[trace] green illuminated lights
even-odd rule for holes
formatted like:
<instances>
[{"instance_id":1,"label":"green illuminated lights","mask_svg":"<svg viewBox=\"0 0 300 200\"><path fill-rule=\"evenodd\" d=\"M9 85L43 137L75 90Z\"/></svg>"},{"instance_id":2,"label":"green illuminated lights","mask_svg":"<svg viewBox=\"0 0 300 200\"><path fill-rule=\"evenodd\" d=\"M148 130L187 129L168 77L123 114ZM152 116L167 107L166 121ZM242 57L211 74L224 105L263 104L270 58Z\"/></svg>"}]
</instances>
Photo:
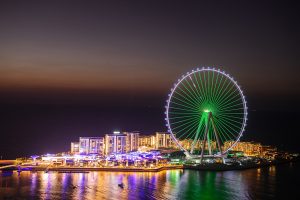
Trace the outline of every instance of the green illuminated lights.
<instances>
[{"instance_id":1,"label":"green illuminated lights","mask_svg":"<svg viewBox=\"0 0 300 200\"><path fill-rule=\"evenodd\" d=\"M195 154L204 148L210 151L209 155L214 151L220 152L220 146L227 141L237 141L240 137L245 126L246 116L246 103L241 90L234 80L228 75L223 72L209 68L205 68L195 70L182 77L171 91L168 101L167 110L167 125L169 130L176 140L179 147L188 153ZM222 149L221 153L227 152L231 147L226 149ZM203 141L208 143L203 148Z\"/></svg>"}]
</instances>

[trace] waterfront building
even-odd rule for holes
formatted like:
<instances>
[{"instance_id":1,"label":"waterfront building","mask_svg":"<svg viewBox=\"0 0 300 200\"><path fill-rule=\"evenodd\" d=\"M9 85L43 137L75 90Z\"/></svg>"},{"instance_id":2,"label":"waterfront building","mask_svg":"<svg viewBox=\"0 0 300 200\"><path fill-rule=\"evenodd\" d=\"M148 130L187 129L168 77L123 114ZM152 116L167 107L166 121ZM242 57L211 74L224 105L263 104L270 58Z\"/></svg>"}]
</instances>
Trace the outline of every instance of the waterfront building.
<instances>
[{"instance_id":1,"label":"waterfront building","mask_svg":"<svg viewBox=\"0 0 300 200\"><path fill-rule=\"evenodd\" d=\"M104 138L102 137L80 137L79 140L79 153L84 155L93 154L103 155L104 151Z\"/></svg>"},{"instance_id":2,"label":"waterfront building","mask_svg":"<svg viewBox=\"0 0 300 200\"><path fill-rule=\"evenodd\" d=\"M139 132L133 131L135 132L124 132L124 133L126 136L126 152L138 151L136 150L138 150L139 143L138 145L139 139Z\"/></svg>"},{"instance_id":3,"label":"waterfront building","mask_svg":"<svg viewBox=\"0 0 300 200\"><path fill-rule=\"evenodd\" d=\"M275 157L278 156L278 152L276 147L267 145L263 145L262 147L261 156L265 158L273 159L277 158Z\"/></svg>"},{"instance_id":4,"label":"waterfront building","mask_svg":"<svg viewBox=\"0 0 300 200\"><path fill-rule=\"evenodd\" d=\"M74 154L79 154L79 142L71 142L71 153Z\"/></svg>"},{"instance_id":5,"label":"waterfront building","mask_svg":"<svg viewBox=\"0 0 300 200\"><path fill-rule=\"evenodd\" d=\"M254 142L237 142L236 145L230 150L236 151L240 151L244 152L244 155L247 156L258 156L262 155L262 145L260 143ZM225 149L229 148L233 143L234 145L234 141L226 141L224 144L224 149Z\"/></svg>"},{"instance_id":6,"label":"waterfront building","mask_svg":"<svg viewBox=\"0 0 300 200\"><path fill-rule=\"evenodd\" d=\"M96 154L103 155L104 153L104 137L91 137L89 143L89 154Z\"/></svg>"},{"instance_id":7,"label":"waterfront building","mask_svg":"<svg viewBox=\"0 0 300 200\"><path fill-rule=\"evenodd\" d=\"M162 148L170 148L174 147L174 142L173 144L172 138L170 134L171 133L161 132L156 132L155 148L157 149Z\"/></svg>"},{"instance_id":8,"label":"waterfront building","mask_svg":"<svg viewBox=\"0 0 300 200\"><path fill-rule=\"evenodd\" d=\"M180 140L179 143L184 149L191 150L192 145L194 141L193 139L183 139L185 140ZM216 141L210 141L210 143L206 142L205 144L205 148L206 150L209 149L208 146L209 144L212 150L217 150L217 148ZM194 149L196 150L200 150L202 148L203 140L197 140L195 144L194 145Z\"/></svg>"},{"instance_id":9,"label":"waterfront building","mask_svg":"<svg viewBox=\"0 0 300 200\"><path fill-rule=\"evenodd\" d=\"M116 131L112 134L106 134L105 137L105 155L109 155L115 153L126 153L126 134L121 134L120 132Z\"/></svg>"},{"instance_id":10,"label":"waterfront building","mask_svg":"<svg viewBox=\"0 0 300 200\"><path fill-rule=\"evenodd\" d=\"M89 137L80 137L79 140L79 153L82 154L87 155L89 151Z\"/></svg>"},{"instance_id":11,"label":"waterfront building","mask_svg":"<svg viewBox=\"0 0 300 200\"><path fill-rule=\"evenodd\" d=\"M142 147L155 148L155 146L156 136L154 135L140 135L138 139L138 143L139 147Z\"/></svg>"}]
</instances>

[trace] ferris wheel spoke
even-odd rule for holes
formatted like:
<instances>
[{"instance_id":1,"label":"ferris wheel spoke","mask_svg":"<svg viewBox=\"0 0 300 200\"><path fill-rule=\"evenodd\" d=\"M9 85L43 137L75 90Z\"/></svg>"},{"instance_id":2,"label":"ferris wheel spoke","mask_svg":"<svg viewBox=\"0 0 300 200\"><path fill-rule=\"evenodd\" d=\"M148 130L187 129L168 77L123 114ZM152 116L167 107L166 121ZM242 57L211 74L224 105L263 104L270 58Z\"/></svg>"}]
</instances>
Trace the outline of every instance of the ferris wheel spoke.
<instances>
[{"instance_id":1,"label":"ferris wheel spoke","mask_svg":"<svg viewBox=\"0 0 300 200\"><path fill-rule=\"evenodd\" d=\"M222 84L224 75L223 77L222 75L218 84L217 85L217 89L216 87L214 98L214 100L215 102L218 97L220 92L220 87Z\"/></svg>"},{"instance_id":2,"label":"ferris wheel spoke","mask_svg":"<svg viewBox=\"0 0 300 200\"><path fill-rule=\"evenodd\" d=\"M235 85L232 85L231 89L234 87L234 90L232 91L228 94L229 91L227 91L226 95L225 93L223 99L221 101L223 102L227 102L236 97L240 97L240 94L238 90L233 86Z\"/></svg>"},{"instance_id":3,"label":"ferris wheel spoke","mask_svg":"<svg viewBox=\"0 0 300 200\"><path fill-rule=\"evenodd\" d=\"M192 100L193 98L193 100L197 106L199 104L199 100L197 96L196 97L193 91L193 93L189 90L191 89L188 89L183 80L182 82L182 86L187 90L185 91L188 91L190 95L189 96ZM185 80L186 83L187 82L188 84L188 81Z\"/></svg>"},{"instance_id":4,"label":"ferris wheel spoke","mask_svg":"<svg viewBox=\"0 0 300 200\"><path fill-rule=\"evenodd\" d=\"M196 110L192 109L177 103L173 102L172 101L172 105L169 105L169 110L173 110L171 109L178 110L182 110L193 113L198 113ZM177 106L179 107L174 107Z\"/></svg>"},{"instance_id":5,"label":"ferris wheel spoke","mask_svg":"<svg viewBox=\"0 0 300 200\"><path fill-rule=\"evenodd\" d=\"M235 104L229 105L231 104L223 105L217 105L218 109L218 111L223 111L223 108L225 111L225 108L230 108L239 107L240 108L243 104L243 102L240 102Z\"/></svg>"},{"instance_id":6,"label":"ferris wheel spoke","mask_svg":"<svg viewBox=\"0 0 300 200\"><path fill-rule=\"evenodd\" d=\"M243 123L243 121L239 121L232 119L228 117L227 116L226 120L228 120L232 122L233 123L234 123L242 125ZM241 129L242 126L240 126L236 125L236 128ZM225 121L225 119L223 119L221 120ZM228 122L229 123L231 124L232 123ZM233 125L235 124L232 124L232 126Z\"/></svg>"},{"instance_id":7,"label":"ferris wheel spoke","mask_svg":"<svg viewBox=\"0 0 300 200\"><path fill-rule=\"evenodd\" d=\"M206 92L205 84L205 80L203 81L202 82L202 77L200 73L199 72L198 76L200 79L200 81L201 85L205 100L209 100L208 99Z\"/></svg>"},{"instance_id":8,"label":"ferris wheel spoke","mask_svg":"<svg viewBox=\"0 0 300 200\"><path fill-rule=\"evenodd\" d=\"M198 88L197 86L197 91L199 88L199 93L202 97L203 101L205 100L205 95L203 93L203 88L201 91L200 85L198 81L195 73L193 74L194 76L194 80L195 78ZM201 84L201 86L202 86L202 85Z\"/></svg>"},{"instance_id":9,"label":"ferris wheel spoke","mask_svg":"<svg viewBox=\"0 0 300 200\"><path fill-rule=\"evenodd\" d=\"M188 99L188 98L181 94L176 92L176 91L174 92L183 98L182 100L182 102L184 98L187 102L185 102L185 104L190 106L196 108L197 104L194 102ZM181 98L173 96L171 97L174 98L178 100Z\"/></svg>"},{"instance_id":10,"label":"ferris wheel spoke","mask_svg":"<svg viewBox=\"0 0 300 200\"><path fill-rule=\"evenodd\" d=\"M227 104L223 104L222 106L222 104L217 106L218 107L218 111L221 113L227 110L235 108L239 108L244 109L244 106L242 102L239 101L241 100L236 100L238 101L233 101Z\"/></svg>"},{"instance_id":11,"label":"ferris wheel spoke","mask_svg":"<svg viewBox=\"0 0 300 200\"><path fill-rule=\"evenodd\" d=\"M178 139L182 138L182 137L187 135L183 133L190 132L191 134L191 131L193 128L194 130L197 125L197 121L192 121L194 122L189 125L178 131L176 132L180 133L180 136L178 136ZM186 139L185 137L184 139Z\"/></svg>"},{"instance_id":12,"label":"ferris wheel spoke","mask_svg":"<svg viewBox=\"0 0 300 200\"><path fill-rule=\"evenodd\" d=\"M223 119L221 120L226 121L228 119L230 119L236 121L243 121L239 119L236 119L230 115L221 115L223 116L218 116L218 119Z\"/></svg>"},{"instance_id":13,"label":"ferris wheel spoke","mask_svg":"<svg viewBox=\"0 0 300 200\"><path fill-rule=\"evenodd\" d=\"M213 94L214 80L214 76L215 74L212 70L212 76L210 86L210 93L211 101L213 101Z\"/></svg>"},{"instance_id":14,"label":"ferris wheel spoke","mask_svg":"<svg viewBox=\"0 0 300 200\"><path fill-rule=\"evenodd\" d=\"M215 102L216 97L216 93L219 86L219 73L217 73L217 75L215 83L213 87L212 96L213 101ZM222 75L221 78L223 77Z\"/></svg>"},{"instance_id":15,"label":"ferris wheel spoke","mask_svg":"<svg viewBox=\"0 0 300 200\"><path fill-rule=\"evenodd\" d=\"M227 96L228 92L232 91L230 90L235 86L232 82L231 84L231 81L227 79L227 82L225 87L221 92L219 96L216 100L218 103L222 102Z\"/></svg>"},{"instance_id":16,"label":"ferris wheel spoke","mask_svg":"<svg viewBox=\"0 0 300 200\"><path fill-rule=\"evenodd\" d=\"M243 121L244 117L229 116L232 118L238 119L242 119ZM230 115L228 115L219 114L215 116L220 117L224 117L225 116L226 117ZM242 114L241 113L241 115L242 115Z\"/></svg>"},{"instance_id":17,"label":"ferris wheel spoke","mask_svg":"<svg viewBox=\"0 0 300 200\"><path fill-rule=\"evenodd\" d=\"M197 117L197 115L180 115L182 116L178 116L174 117L172 116L170 117L169 115L169 119L171 120L175 120L176 122L177 119L181 119L186 118L184 119L189 119Z\"/></svg>"},{"instance_id":18,"label":"ferris wheel spoke","mask_svg":"<svg viewBox=\"0 0 300 200\"><path fill-rule=\"evenodd\" d=\"M226 101L228 97L229 94L229 96L232 95L234 93L235 93L236 88L234 84L233 83L229 83L228 86L229 86L228 90L226 87L226 92L224 89L225 93L222 94L222 99L219 98L217 101ZM233 92L232 90L233 88Z\"/></svg>"},{"instance_id":19,"label":"ferris wheel spoke","mask_svg":"<svg viewBox=\"0 0 300 200\"><path fill-rule=\"evenodd\" d=\"M225 124L222 124L224 123L220 121L216 122L219 124L219 128L223 130L223 134L227 136L230 140L235 139L236 139L237 136L231 132L237 132L233 129L231 129L233 128Z\"/></svg>"},{"instance_id":20,"label":"ferris wheel spoke","mask_svg":"<svg viewBox=\"0 0 300 200\"><path fill-rule=\"evenodd\" d=\"M211 71L212 76L210 80L210 85L209 89L210 87L209 93L210 91L210 100L213 101L214 99L213 98L213 94L214 82L215 76L214 78L215 74L213 70L212 73Z\"/></svg>"},{"instance_id":21,"label":"ferris wheel spoke","mask_svg":"<svg viewBox=\"0 0 300 200\"><path fill-rule=\"evenodd\" d=\"M186 124L192 124L197 123L197 119L194 119L192 120L188 123L183 123L180 125L173 127L174 130L176 130L182 127L183 126L184 126L186 127L181 130L183 130L189 126L189 125Z\"/></svg>"},{"instance_id":22,"label":"ferris wheel spoke","mask_svg":"<svg viewBox=\"0 0 300 200\"><path fill-rule=\"evenodd\" d=\"M197 109L197 107L193 104L188 103L181 99L175 96L173 96L172 99L174 98L175 99L178 101L180 101L180 103L178 102L172 101L172 103L180 104L181 106L192 109Z\"/></svg>"},{"instance_id":23,"label":"ferris wheel spoke","mask_svg":"<svg viewBox=\"0 0 300 200\"><path fill-rule=\"evenodd\" d=\"M169 106L169 109L172 109L181 111L181 110L185 111L189 113L196 113L194 114L198 113L199 115L199 112L192 110L190 110L185 108L181 108L172 106Z\"/></svg>"},{"instance_id":24,"label":"ferris wheel spoke","mask_svg":"<svg viewBox=\"0 0 300 200\"><path fill-rule=\"evenodd\" d=\"M207 100L207 97L205 91L203 82L201 76L200 72L198 75L198 77L200 80L200 81L202 92L203 95L205 100ZM196 76L196 75L195 74L195 76ZM196 78L196 80L197 80L197 79Z\"/></svg>"},{"instance_id":25,"label":"ferris wheel spoke","mask_svg":"<svg viewBox=\"0 0 300 200\"><path fill-rule=\"evenodd\" d=\"M222 127L224 126L220 125L220 123L216 120L215 119L216 125L216 126L220 134L220 137L225 139L223 141L221 138L222 143L228 139L229 138L230 140L231 136L227 134L227 131Z\"/></svg>"},{"instance_id":26,"label":"ferris wheel spoke","mask_svg":"<svg viewBox=\"0 0 300 200\"><path fill-rule=\"evenodd\" d=\"M232 108L230 109L226 109L228 110L222 109L224 110L219 110L219 112L224 112L225 113L229 111L231 112L232 111L236 111L245 110L242 108ZM244 112L240 112L238 113L242 113Z\"/></svg>"},{"instance_id":27,"label":"ferris wheel spoke","mask_svg":"<svg viewBox=\"0 0 300 200\"><path fill-rule=\"evenodd\" d=\"M238 130L238 131L231 126L233 126L237 128L238 129L240 129L241 127L236 126L231 123L232 122L226 121L226 122L222 120L219 120L220 123L224 125L224 127L226 127L230 129L235 133L238 133L240 131ZM230 133L232 134L231 131Z\"/></svg>"},{"instance_id":28,"label":"ferris wheel spoke","mask_svg":"<svg viewBox=\"0 0 300 200\"><path fill-rule=\"evenodd\" d=\"M196 136L197 129L198 129L200 125L199 134L200 134L199 137L200 138L202 134L201 133L203 129L204 126L201 126L201 124L197 124L199 123L195 124L194 128L193 126L194 130L193 131L189 130L188 136L187 134L186 137L183 139L191 138L195 138Z\"/></svg>"},{"instance_id":29,"label":"ferris wheel spoke","mask_svg":"<svg viewBox=\"0 0 300 200\"><path fill-rule=\"evenodd\" d=\"M207 85L206 76L206 72L205 70L203 74L204 82L204 86L205 90L204 90L206 94L207 100L209 100L208 90L207 87L208 89Z\"/></svg>"},{"instance_id":30,"label":"ferris wheel spoke","mask_svg":"<svg viewBox=\"0 0 300 200\"><path fill-rule=\"evenodd\" d=\"M210 78L209 71L210 70L206 71L207 75L207 81L206 79L207 86L207 90L208 100L211 101L210 88Z\"/></svg>"},{"instance_id":31,"label":"ferris wheel spoke","mask_svg":"<svg viewBox=\"0 0 300 200\"><path fill-rule=\"evenodd\" d=\"M170 116L176 115L185 116L189 115L194 116L198 116L199 114L198 113L186 112L173 110L168 112L172 115Z\"/></svg>"},{"instance_id":32,"label":"ferris wheel spoke","mask_svg":"<svg viewBox=\"0 0 300 200\"><path fill-rule=\"evenodd\" d=\"M233 121L228 118L227 119L226 124L233 126L238 129L240 130L242 127L235 124L232 122L236 122L237 121ZM226 121L222 119L219 121L225 122ZM222 121L222 120L223 120L224 121Z\"/></svg>"},{"instance_id":33,"label":"ferris wheel spoke","mask_svg":"<svg viewBox=\"0 0 300 200\"><path fill-rule=\"evenodd\" d=\"M187 118L180 120L176 120L175 122L169 123L173 125L176 124L181 123L185 121L188 121L189 119L189 121L194 118L198 118L195 116L193 118L189 117L191 118Z\"/></svg>"},{"instance_id":34,"label":"ferris wheel spoke","mask_svg":"<svg viewBox=\"0 0 300 200\"><path fill-rule=\"evenodd\" d=\"M189 95L184 91L186 90L184 90L179 86L177 86L178 89L182 91L185 95L179 94L181 93L176 92L176 91L175 89L176 94L177 94L183 97L188 101L194 105L195 106L199 105L197 104L198 103L193 100L195 99L191 99L190 95Z\"/></svg>"},{"instance_id":35,"label":"ferris wheel spoke","mask_svg":"<svg viewBox=\"0 0 300 200\"><path fill-rule=\"evenodd\" d=\"M226 127L230 129L231 131L227 134L231 134L234 138L235 137L237 136L234 134L239 132L239 130L236 130L239 129L241 128L239 126L238 128L236 127L237 129L235 129L231 126L230 127L228 122L223 120L222 118L219 118L216 120L220 127Z\"/></svg>"},{"instance_id":36,"label":"ferris wheel spoke","mask_svg":"<svg viewBox=\"0 0 300 200\"><path fill-rule=\"evenodd\" d=\"M224 87L227 83L227 81L228 81L226 77L224 80L222 75L222 81L221 79L220 84L218 88L219 88L218 92L216 96L215 100L218 104L218 99L222 96L222 92Z\"/></svg>"},{"instance_id":37,"label":"ferris wheel spoke","mask_svg":"<svg viewBox=\"0 0 300 200\"><path fill-rule=\"evenodd\" d=\"M218 103L223 104L228 104L229 105L233 103L234 101L239 100L240 102L241 95L238 93L233 93L230 97L229 99L224 99L218 102Z\"/></svg>"},{"instance_id":38,"label":"ferris wheel spoke","mask_svg":"<svg viewBox=\"0 0 300 200\"><path fill-rule=\"evenodd\" d=\"M194 88L192 86L187 79L187 81L186 81L188 84L191 90L194 91L194 93L196 97L198 100L199 104L203 102L203 98L200 93L199 93L197 88L195 84L192 79L191 75L188 76L194 87ZM193 89L195 88L195 91Z\"/></svg>"}]
</instances>

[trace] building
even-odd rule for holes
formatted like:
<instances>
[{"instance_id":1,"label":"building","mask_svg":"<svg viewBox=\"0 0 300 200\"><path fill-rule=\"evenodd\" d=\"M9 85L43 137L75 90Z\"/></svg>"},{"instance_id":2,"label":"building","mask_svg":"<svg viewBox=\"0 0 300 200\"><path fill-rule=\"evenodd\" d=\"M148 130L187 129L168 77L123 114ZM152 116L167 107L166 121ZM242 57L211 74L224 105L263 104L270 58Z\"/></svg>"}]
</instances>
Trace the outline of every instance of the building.
<instances>
[{"instance_id":1,"label":"building","mask_svg":"<svg viewBox=\"0 0 300 200\"><path fill-rule=\"evenodd\" d=\"M103 155L104 151L104 138L102 137L80 137L79 140L79 153L84 155L93 154Z\"/></svg>"},{"instance_id":2,"label":"building","mask_svg":"<svg viewBox=\"0 0 300 200\"><path fill-rule=\"evenodd\" d=\"M79 154L79 142L71 142L71 153L74 154Z\"/></svg>"},{"instance_id":3,"label":"building","mask_svg":"<svg viewBox=\"0 0 300 200\"><path fill-rule=\"evenodd\" d=\"M265 146L262 146L261 156L265 157L263 158L275 159L279 154L276 147L267 145L263 145Z\"/></svg>"},{"instance_id":4,"label":"building","mask_svg":"<svg viewBox=\"0 0 300 200\"><path fill-rule=\"evenodd\" d=\"M145 135L141 136L141 134L138 139L138 143L139 147L144 147L155 148L156 135L155 137L155 135Z\"/></svg>"},{"instance_id":5,"label":"building","mask_svg":"<svg viewBox=\"0 0 300 200\"><path fill-rule=\"evenodd\" d=\"M236 151L240 151L244 152L244 155L247 156L258 156L262 155L262 145L260 143L254 142L237 142L236 145L230 150ZM227 149L232 145L234 144L234 141L226 141L224 144L224 148L223 150Z\"/></svg>"},{"instance_id":6,"label":"building","mask_svg":"<svg viewBox=\"0 0 300 200\"><path fill-rule=\"evenodd\" d=\"M155 148L157 149L162 148L171 148L175 147L171 137L170 133L162 132L156 132L155 144Z\"/></svg>"},{"instance_id":7,"label":"building","mask_svg":"<svg viewBox=\"0 0 300 200\"><path fill-rule=\"evenodd\" d=\"M124 133L126 136L126 152L128 152L137 151L139 146L139 132L124 132Z\"/></svg>"},{"instance_id":8,"label":"building","mask_svg":"<svg viewBox=\"0 0 300 200\"><path fill-rule=\"evenodd\" d=\"M106 134L105 137L105 155L109 155L115 153L126 153L126 134L121 134L120 132L116 131L112 134Z\"/></svg>"},{"instance_id":9,"label":"building","mask_svg":"<svg viewBox=\"0 0 300 200\"><path fill-rule=\"evenodd\" d=\"M103 155L104 153L104 137L91 137L89 143L89 154L96 154Z\"/></svg>"},{"instance_id":10,"label":"building","mask_svg":"<svg viewBox=\"0 0 300 200\"><path fill-rule=\"evenodd\" d=\"M185 140L180 140L179 143L184 149L191 150L192 146L192 145L194 141L193 139L183 139ZM216 141L212 140L211 142L210 140L210 143L207 141L206 141L204 149L207 150L209 149L209 144L210 146L210 147L214 152L214 150L218 151ZM205 141L201 140L197 140L194 145L194 150L201 150L202 148L203 142Z\"/></svg>"}]
</instances>

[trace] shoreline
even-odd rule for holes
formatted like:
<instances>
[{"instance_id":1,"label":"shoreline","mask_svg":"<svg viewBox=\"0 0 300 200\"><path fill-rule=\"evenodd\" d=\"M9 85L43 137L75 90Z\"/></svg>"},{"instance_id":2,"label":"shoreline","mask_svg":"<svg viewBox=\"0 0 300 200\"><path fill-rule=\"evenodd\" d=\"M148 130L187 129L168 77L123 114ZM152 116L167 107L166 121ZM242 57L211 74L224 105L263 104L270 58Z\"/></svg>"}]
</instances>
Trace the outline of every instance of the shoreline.
<instances>
[{"instance_id":1,"label":"shoreline","mask_svg":"<svg viewBox=\"0 0 300 200\"><path fill-rule=\"evenodd\" d=\"M227 171L244 170L249 169L262 168L272 166L276 166L282 164L297 162L300 160L298 159L293 160L273 161L275 162L257 164L255 163L241 166L239 165L214 164L200 165L195 165L197 166L189 165L177 165L163 166L152 168L145 168L123 167L125 168L117 167L48 167L42 166L44 167L38 166L21 166L20 170L17 166L1 169L0 171L30 171L34 172L41 171L47 172L70 173L88 173L94 171L117 172L158 172L166 170L186 169L190 170L205 171Z\"/></svg>"},{"instance_id":2,"label":"shoreline","mask_svg":"<svg viewBox=\"0 0 300 200\"><path fill-rule=\"evenodd\" d=\"M223 164L209 165L199 165L195 166L189 165L184 165L184 169L188 169L202 171L232 171L243 170L252 169L263 168L267 167L280 165L285 164L298 162L300 160L286 160L284 161L276 161L268 163L264 163L258 164L254 163L246 165L241 165L243 166L237 165L227 165Z\"/></svg>"}]
</instances>

